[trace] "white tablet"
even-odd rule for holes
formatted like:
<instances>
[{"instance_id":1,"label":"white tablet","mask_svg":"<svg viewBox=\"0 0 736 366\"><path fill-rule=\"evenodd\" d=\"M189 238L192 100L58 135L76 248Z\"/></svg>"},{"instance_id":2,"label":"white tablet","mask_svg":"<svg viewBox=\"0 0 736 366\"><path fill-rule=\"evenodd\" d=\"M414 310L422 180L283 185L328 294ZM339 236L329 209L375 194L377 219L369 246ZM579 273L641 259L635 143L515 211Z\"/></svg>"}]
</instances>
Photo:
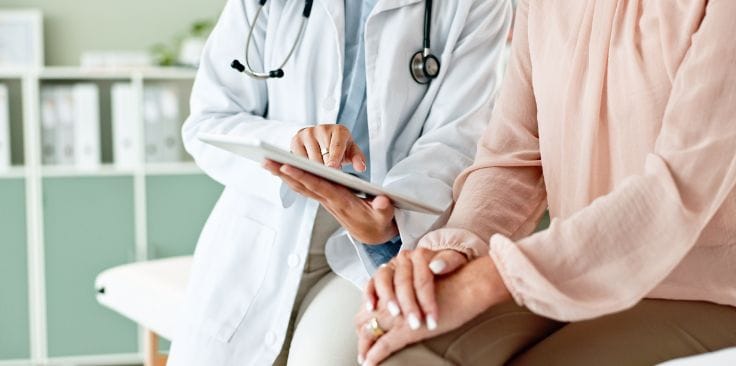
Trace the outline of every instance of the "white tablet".
<instances>
[{"instance_id":1,"label":"white tablet","mask_svg":"<svg viewBox=\"0 0 736 366\"><path fill-rule=\"evenodd\" d=\"M309 160L259 140L246 139L226 135L210 134L199 134L198 138L204 142L244 157L255 162L261 163L268 159L283 164L287 164L348 188L359 193L371 196L385 195L393 201L395 207L412 211L435 214L440 214L444 212L445 208L430 204L421 202L401 194L396 193L365 181L346 173Z\"/></svg>"}]
</instances>

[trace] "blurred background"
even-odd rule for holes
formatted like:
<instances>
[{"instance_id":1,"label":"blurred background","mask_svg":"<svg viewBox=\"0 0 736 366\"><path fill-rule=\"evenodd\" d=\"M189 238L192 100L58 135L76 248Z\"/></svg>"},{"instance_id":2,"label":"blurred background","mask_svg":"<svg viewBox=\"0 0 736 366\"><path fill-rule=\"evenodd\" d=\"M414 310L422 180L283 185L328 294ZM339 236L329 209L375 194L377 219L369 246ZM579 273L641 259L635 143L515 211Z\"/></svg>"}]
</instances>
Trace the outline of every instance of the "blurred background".
<instances>
[{"instance_id":1,"label":"blurred background","mask_svg":"<svg viewBox=\"0 0 736 366\"><path fill-rule=\"evenodd\" d=\"M117 365L142 363L147 342L145 333L132 321L97 303L95 279L102 271L122 264L191 254L201 228L222 188L199 171L181 145L179 130L188 113L188 99L203 41L224 5L225 0L126 0L0 0L0 365Z\"/></svg>"}]
</instances>

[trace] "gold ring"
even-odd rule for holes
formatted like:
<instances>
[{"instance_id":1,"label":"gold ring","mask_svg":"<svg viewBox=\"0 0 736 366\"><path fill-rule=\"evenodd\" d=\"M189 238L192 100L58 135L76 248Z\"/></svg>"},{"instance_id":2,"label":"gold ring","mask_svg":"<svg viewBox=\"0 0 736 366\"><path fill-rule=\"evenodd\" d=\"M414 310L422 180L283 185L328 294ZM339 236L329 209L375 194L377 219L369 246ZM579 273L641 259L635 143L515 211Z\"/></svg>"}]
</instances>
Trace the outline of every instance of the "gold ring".
<instances>
[{"instance_id":1,"label":"gold ring","mask_svg":"<svg viewBox=\"0 0 736 366\"><path fill-rule=\"evenodd\" d=\"M385 330L381 328L376 317L372 317L366 325L366 329L370 331L374 338L374 339L378 339L379 338L385 334Z\"/></svg>"}]
</instances>

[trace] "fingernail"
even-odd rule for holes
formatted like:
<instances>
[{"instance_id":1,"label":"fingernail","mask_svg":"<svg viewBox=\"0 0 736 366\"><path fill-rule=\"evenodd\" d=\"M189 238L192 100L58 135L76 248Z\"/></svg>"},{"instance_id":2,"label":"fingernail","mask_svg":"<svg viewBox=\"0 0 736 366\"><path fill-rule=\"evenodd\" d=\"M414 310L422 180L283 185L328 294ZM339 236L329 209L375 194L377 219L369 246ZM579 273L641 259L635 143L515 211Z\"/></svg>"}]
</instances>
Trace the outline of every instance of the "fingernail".
<instances>
[{"instance_id":1,"label":"fingernail","mask_svg":"<svg viewBox=\"0 0 736 366\"><path fill-rule=\"evenodd\" d=\"M410 329L414 330L418 330L421 326L421 323L418 317L414 314L410 314L408 317L408 321Z\"/></svg>"},{"instance_id":2,"label":"fingernail","mask_svg":"<svg viewBox=\"0 0 736 366\"><path fill-rule=\"evenodd\" d=\"M365 306L367 311L370 312L374 311L374 307L373 303L369 301L370 302L366 302Z\"/></svg>"},{"instance_id":3,"label":"fingernail","mask_svg":"<svg viewBox=\"0 0 736 366\"><path fill-rule=\"evenodd\" d=\"M427 329L431 331L432 331L438 328L437 322L434 316L430 315L426 317L426 319Z\"/></svg>"},{"instance_id":4,"label":"fingernail","mask_svg":"<svg viewBox=\"0 0 736 366\"><path fill-rule=\"evenodd\" d=\"M364 172L367 168L367 166L365 160L361 160L362 165L362 169Z\"/></svg>"},{"instance_id":5,"label":"fingernail","mask_svg":"<svg viewBox=\"0 0 736 366\"><path fill-rule=\"evenodd\" d=\"M429 265L430 270L435 274L439 274L446 268L447 264L444 260L440 259L436 259L432 261L431 261Z\"/></svg>"},{"instance_id":6,"label":"fingernail","mask_svg":"<svg viewBox=\"0 0 736 366\"><path fill-rule=\"evenodd\" d=\"M361 365L363 364L365 360L363 356L362 355L358 355L357 360L358 364Z\"/></svg>"},{"instance_id":7,"label":"fingernail","mask_svg":"<svg viewBox=\"0 0 736 366\"><path fill-rule=\"evenodd\" d=\"M387 308L390 314L395 317L399 315L400 314L400 310L397 304L393 301L389 301L387 305Z\"/></svg>"}]
</instances>

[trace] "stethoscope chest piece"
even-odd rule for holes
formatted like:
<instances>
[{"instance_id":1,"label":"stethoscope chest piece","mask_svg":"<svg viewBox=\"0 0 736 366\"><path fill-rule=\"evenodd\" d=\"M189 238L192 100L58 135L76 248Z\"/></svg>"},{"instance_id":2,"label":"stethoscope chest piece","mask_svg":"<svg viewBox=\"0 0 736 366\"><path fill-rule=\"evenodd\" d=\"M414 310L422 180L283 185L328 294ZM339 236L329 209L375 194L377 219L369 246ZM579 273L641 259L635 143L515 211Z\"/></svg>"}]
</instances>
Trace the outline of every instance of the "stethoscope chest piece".
<instances>
[{"instance_id":1,"label":"stethoscope chest piece","mask_svg":"<svg viewBox=\"0 0 736 366\"><path fill-rule=\"evenodd\" d=\"M425 55L425 51L419 51L412 56L409 67L413 79L420 84L427 84L439 75L440 69L440 62L434 55L430 54Z\"/></svg>"}]
</instances>

